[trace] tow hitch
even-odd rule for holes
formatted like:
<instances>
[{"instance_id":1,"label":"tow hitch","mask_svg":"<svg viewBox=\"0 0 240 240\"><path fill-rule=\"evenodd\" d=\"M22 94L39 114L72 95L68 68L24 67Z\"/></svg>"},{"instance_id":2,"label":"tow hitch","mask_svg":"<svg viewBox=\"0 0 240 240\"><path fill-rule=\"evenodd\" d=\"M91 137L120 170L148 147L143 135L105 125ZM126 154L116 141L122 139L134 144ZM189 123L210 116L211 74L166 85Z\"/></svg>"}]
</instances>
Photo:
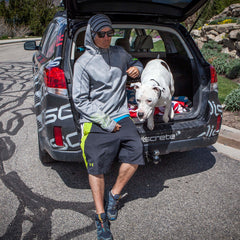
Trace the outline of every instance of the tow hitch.
<instances>
[{"instance_id":1,"label":"tow hitch","mask_svg":"<svg viewBox=\"0 0 240 240\"><path fill-rule=\"evenodd\" d=\"M157 164L161 162L160 153L160 151L156 149L151 152L152 153L145 152L145 154L147 162L151 162L151 161L155 164Z\"/></svg>"}]
</instances>

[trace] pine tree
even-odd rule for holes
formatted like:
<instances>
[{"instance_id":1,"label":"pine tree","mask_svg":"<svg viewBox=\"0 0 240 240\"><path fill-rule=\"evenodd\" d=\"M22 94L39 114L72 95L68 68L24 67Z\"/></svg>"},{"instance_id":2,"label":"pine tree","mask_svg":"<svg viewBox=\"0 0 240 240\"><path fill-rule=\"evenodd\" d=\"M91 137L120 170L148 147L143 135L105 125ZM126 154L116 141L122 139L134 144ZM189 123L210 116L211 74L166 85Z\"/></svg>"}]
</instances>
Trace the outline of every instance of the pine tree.
<instances>
[{"instance_id":1,"label":"pine tree","mask_svg":"<svg viewBox=\"0 0 240 240\"><path fill-rule=\"evenodd\" d=\"M48 24L52 19L57 10L57 9L54 5L52 0L45 0L37 1L35 0L35 3L32 9L31 14L31 18L30 27L34 34L35 35L41 35Z\"/></svg>"},{"instance_id":2,"label":"pine tree","mask_svg":"<svg viewBox=\"0 0 240 240\"><path fill-rule=\"evenodd\" d=\"M57 9L53 3L53 0L40 0L42 1L36 0L9 0L9 4L6 8L5 3L1 1L0 10L0 14L4 15L5 20L11 27L24 25L29 26L31 30L33 35L41 36L43 32L46 27L53 17L57 10Z\"/></svg>"},{"instance_id":3,"label":"pine tree","mask_svg":"<svg viewBox=\"0 0 240 240\"><path fill-rule=\"evenodd\" d=\"M0 17L4 17L4 15L6 11L5 2L4 0L0 0Z\"/></svg>"}]
</instances>

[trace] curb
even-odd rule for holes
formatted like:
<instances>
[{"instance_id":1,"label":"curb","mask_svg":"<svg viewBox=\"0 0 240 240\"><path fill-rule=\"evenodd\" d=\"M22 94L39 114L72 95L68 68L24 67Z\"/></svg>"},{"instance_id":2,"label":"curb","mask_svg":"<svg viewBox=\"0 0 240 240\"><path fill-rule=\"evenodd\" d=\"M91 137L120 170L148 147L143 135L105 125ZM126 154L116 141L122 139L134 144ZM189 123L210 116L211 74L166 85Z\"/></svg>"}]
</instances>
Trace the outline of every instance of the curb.
<instances>
[{"instance_id":1,"label":"curb","mask_svg":"<svg viewBox=\"0 0 240 240\"><path fill-rule=\"evenodd\" d=\"M4 40L0 40L0 45L9 44L17 43L21 42L34 41L39 41L42 39L40 38L27 38L23 39L12 39Z\"/></svg>"},{"instance_id":2,"label":"curb","mask_svg":"<svg viewBox=\"0 0 240 240\"><path fill-rule=\"evenodd\" d=\"M223 125L222 124L220 131L217 142L240 150L240 130Z\"/></svg>"}]
</instances>

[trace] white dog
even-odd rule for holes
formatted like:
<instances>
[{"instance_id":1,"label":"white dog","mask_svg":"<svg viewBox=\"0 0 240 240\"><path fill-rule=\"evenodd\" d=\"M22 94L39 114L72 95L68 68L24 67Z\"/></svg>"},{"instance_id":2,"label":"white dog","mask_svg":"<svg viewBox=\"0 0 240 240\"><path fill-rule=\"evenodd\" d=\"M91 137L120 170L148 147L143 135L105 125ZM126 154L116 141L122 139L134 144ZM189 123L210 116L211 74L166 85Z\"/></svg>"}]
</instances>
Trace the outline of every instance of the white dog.
<instances>
[{"instance_id":1,"label":"white dog","mask_svg":"<svg viewBox=\"0 0 240 240\"><path fill-rule=\"evenodd\" d=\"M136 91L136 100L138 104L138 110L137 115L140 121L144 121L148 119L147 127L152 131L154 127L154 115L155 107L165 106L165 111L163 116L163 120L166 124L169 120L169 116L172 120L174 116L174 112L172 108L172 104L171 100L174 93L174 82L172 74L169 67L166 62L160 59L155 59L148 62L142 73L141 78L141 82L131 84Z\"/></svg>"}]
</instances>

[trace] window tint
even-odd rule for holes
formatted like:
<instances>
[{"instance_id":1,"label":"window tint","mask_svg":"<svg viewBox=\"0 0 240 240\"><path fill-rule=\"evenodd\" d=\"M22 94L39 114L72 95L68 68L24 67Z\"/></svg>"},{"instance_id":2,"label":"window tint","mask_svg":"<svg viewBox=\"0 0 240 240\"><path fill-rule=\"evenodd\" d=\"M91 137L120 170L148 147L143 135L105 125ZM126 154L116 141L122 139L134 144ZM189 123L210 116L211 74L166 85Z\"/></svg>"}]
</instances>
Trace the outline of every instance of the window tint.
<instances>
[{"instance_id":1,"label":"window tint","mask_svg":"<svg viewBox=\"0 0 240 240\"><path fill-rule=\"evenodd\" d=\"M58 38L57 37L59 29L57 23L54 27L50 37L49 40L48 49L47 47L46 55L44 55L48 58L52 57L55 51L56 43Z\"/></svg>"},{"instance_id":2,"label":"window tint","mask_svg":"<svg viewBox=\"0 0 240 240\"><path fill-rule=\"evenodd\" d=\"M186 50L183 44L177 35L171 32L167 31L160 30L152 28L147 28L136 27L132 28L115 28L115 33L112 39L111 44L112 46L117 45L122 46L126 51L135 53L138 52L158 53L162 54L171 53L183 55L187 56Z\"/></svg>"},{"instance_id":3,"label":"window tint","mask_svg":"<svg viewBox=\"0 0 240 240\"><path fill-rule=\"evenodd\" d=\"M187 53L184 47L180 41L178 37L172 34L171 33L172 40L176 48L177 52L181 55L183 55L187 56Z\"/></svg>"},{"instance_id":4,"label":"window tint","mask_svg":"<svg viewBox=\"0 0 240 240\"><path fill-rule=\"evenodd\" d=\"M47 47L49 39L49 35L50 36L54 26L54 23L51 23L46 30L41 41L40 46L40 50L43 54L44 56L46 52L47 51Z\"/></svg>"},{"instance_id":5,"label":"window tint","mask_svg":"<svg viewBox=\"0 0 240 240\"><path fill-rule=\"evenodd\" d=\"M193 1L191 0L183 0L179 1L175 0L153 0L153 2L157 3L170 5L182 8L188 7L186 6L188 5Z\"/></svg>"},{"instance_id":6,"label":"window tint","mask_svg":"<svg viewBox=\"0 0 240 240\"><path fill-rule=\"evenodd\" d=\"M164 52L166 51L164 43L158 31L154 29L148 29L132 28L134 29L128 28L130 29L113 29L115 30L115 34L112 38L111 44L112 46L116 45L120 45L117 43L122 42L126 47L126 42L122 40L123 41L118 41L121 39L125 39L129 41L129 51L135 52L136 51L160 52ZM143 48L141 47L145 47L145 49Z\"/></svg>"},{"instance_id":7,"label":"window tint","mask_svg":"<svg viewBox=\"0 0 240 240\"><path fill-rule=\"evenodd\" d=\"M170 33L163 33L166 51L167 53L171 53L183 55L187 56L187 54L186 50L183 45L179 38L174 34Z\"/></svg>"},{"instance_id":8,"label":"window tint","mask_svg":"<svg viewBox=\"0 0 240 240\"><path fill-rule=\"evenodd\" d=\"M53 24L50 24L45 31L43 35L39 46L39 49L42 53L43 49L43 46L46 45L46 39L49 37L47 37L50 33L53 26Z\"/></svg>"},{"instance_id":9,"label":"window tint","mask_svg":"<svg viewBox=\"0 0 240 240\"><path fill-rule=\"evenodd\" d=\"M165 51L165 46L163 41L158 31L153 29L145 29L146 34L151 36L151 37L153 41L153 49L152 47L151 52L165 52L166 50Z\"/></svg>"},{"instance_id":10,"label":"window tint","mask_svg":"<svg viewBox=\"0 0 240 240\"><path fill-rule=\"evenodd\" d=\"M132 29L130 35L130 45L132 48L133 50L134 46L134 43L137 36L137 34L135 29Z\"/></svg>"},{"instance_id":11,"label":"window tint","mask_svg":"<svg viewBox=\"0 0 240 240\"><path fill-rule=\"evenodd\" d=\"M43 55L47 58L51 58L53 55L55 51L56 44L58 31L59 31L58 24L54 23L51 23L45 33L42 39L40 46L40 50Z\"/></svg>"},{"instance_id":12,"label":"window tint","mask_svg":"<svg viewBox=\"0 0 240 240\"><path fill-rule=\"evenodd\" d=\"M125 29L114 29L114 35L111 40L111 45L114 46L116 42L116 40L120 38L124 38L125 36Z\"/></svg>"}]
</instances>

